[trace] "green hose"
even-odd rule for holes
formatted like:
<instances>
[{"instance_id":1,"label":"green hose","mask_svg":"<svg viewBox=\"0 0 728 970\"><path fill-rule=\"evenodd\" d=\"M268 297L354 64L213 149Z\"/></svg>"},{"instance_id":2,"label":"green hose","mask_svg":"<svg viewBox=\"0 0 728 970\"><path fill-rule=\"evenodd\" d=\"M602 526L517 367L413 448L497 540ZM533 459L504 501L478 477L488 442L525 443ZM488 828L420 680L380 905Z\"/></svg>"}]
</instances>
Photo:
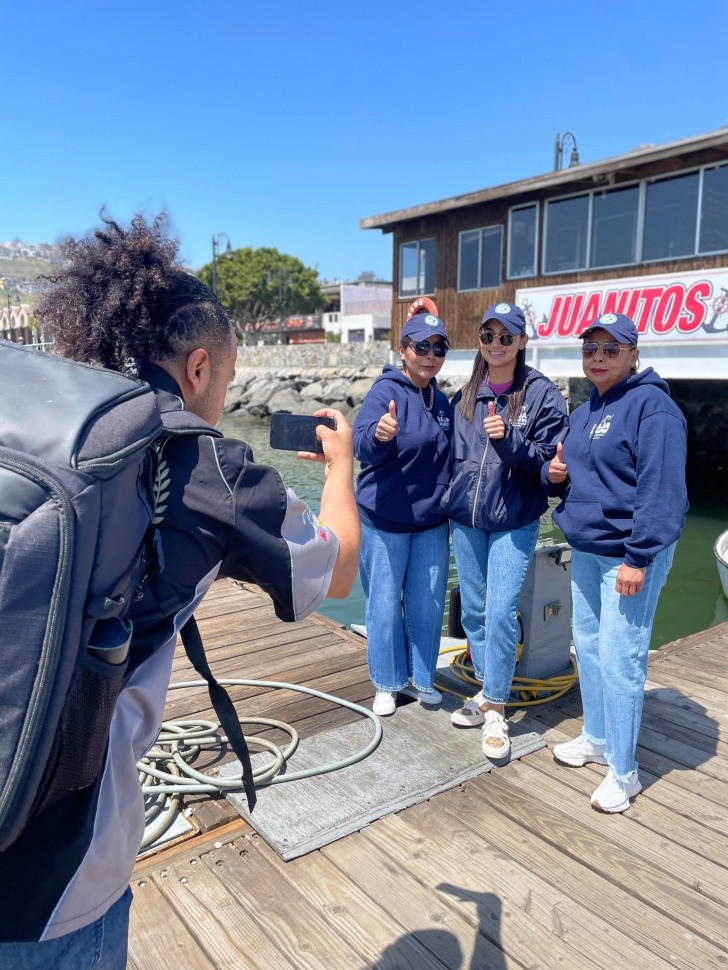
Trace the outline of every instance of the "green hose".
<instances>
[{"instance_id":1,"label":"green hose","mask_svg":"<svg viewBox=\"0 0 728 970\"><path fill-rule=\"evenodd\" d=\"M243 791L242 775L214 779L196 770L189 764L204 747L211 747L227 741L225 735L219 733L219 725L210 720L164 721L155 744L137 765L145 801L145 819L148 826L151 821L157 822L142 842L141 851L156 842L171 824L178 811L180 798L185 794ZM283 682L227 678L217 682L225 686L246 686L292 690L329 701L370 719L374 725L374 736L362 750L345 758L308 769L280 774L281 770L298 746L299 736L293 727L283 722L265 718L241 718L239 723L262 725L278 728L289 735L291 741L283 748L266 739L247 735L248 746L269 751L273 757L270 761L253 769L256 788L262 788L274 784L299 780L338 770L363 760L377 748L382 739L382 726L379 718L369 709L315 689ZM170 684L169 690L208 686L203 679Z\"/></svg>"}]
</instances>

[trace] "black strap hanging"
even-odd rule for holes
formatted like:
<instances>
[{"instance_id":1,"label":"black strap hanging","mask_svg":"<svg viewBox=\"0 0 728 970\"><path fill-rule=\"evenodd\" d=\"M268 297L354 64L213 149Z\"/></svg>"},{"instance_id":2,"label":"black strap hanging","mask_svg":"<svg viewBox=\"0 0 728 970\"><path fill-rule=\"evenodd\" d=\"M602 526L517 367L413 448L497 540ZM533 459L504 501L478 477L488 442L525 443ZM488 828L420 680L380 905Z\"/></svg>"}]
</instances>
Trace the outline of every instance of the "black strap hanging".
<instances>
[{"instance_id":1,"label":"black strap hanging","mask_svg":"<svg viewBox=\"0 0 728 970\"><path fill-rule=\"evenodd\" d=\"M198 626L193 614L182 628L180 633L185 650L196 671L207 683L211 702L231 746L241 763L243 782L249 811L252 812L257 800L249 751L235 708L226 690L218 682L212 673L208 664Z\"/></svg>"}]
</instances>

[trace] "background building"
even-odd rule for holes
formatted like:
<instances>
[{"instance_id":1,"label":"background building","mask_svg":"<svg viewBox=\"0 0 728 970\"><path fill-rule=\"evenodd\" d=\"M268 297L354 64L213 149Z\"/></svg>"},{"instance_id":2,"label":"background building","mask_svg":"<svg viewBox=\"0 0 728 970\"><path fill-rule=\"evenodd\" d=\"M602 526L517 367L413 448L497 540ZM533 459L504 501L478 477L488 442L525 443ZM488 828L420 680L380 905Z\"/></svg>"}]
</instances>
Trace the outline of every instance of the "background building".
<instances>
[{"instance_id":1,"label":"background building","mask_svg":"<svg viewBox=\"0 0 728 970\"><path fill-rule=\"evenodd\" d=\"M321 291L330 299L329 311L323 314L323 324L327 334L343 343L366 342L374 340L389 340L391 335L393 291L391 282L361 279L353 282L334 281L320 284Z\"/></svg>"},{"instance_id":2,"label":"background building","mask_svg":"<svg viewBox=\"0 0 728 970\"><path fill-rule=\"evenodd\" d=\"M517 302L527 311L530 361L551 376L581 375L581 361L574 352L583 326L602 312L621 311L633 316L640 332L640 346L664 377L728 379L728 127L660 146L646 146L595 163L579 164L576 152L568 168L451 198L363 219L360 226L392 233L394 293L392 345L396 347L409 303L417 296L433 296L457 349L447 360L451 368L460 358L469 371L480 318L487 305L503 301Z\"/></svg>"}]
</instances>

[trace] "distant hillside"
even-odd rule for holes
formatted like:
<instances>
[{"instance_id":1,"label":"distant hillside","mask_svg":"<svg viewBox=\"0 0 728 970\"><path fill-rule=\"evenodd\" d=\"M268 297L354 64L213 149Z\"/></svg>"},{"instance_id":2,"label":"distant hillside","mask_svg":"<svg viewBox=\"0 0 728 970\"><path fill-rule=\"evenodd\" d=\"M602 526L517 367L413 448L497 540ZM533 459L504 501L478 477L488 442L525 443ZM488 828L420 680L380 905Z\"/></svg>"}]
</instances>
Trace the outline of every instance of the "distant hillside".
<instances>
[{"instance_id":1,"label":"distant hillside","mask_svg":"<svg viewBox=\"0 0 728 970\"><path fill-rule=\"evenodd\" d=\"M26 256L16 256L10 259L0 258L0 278L29 281L34 279L39 275L48 273L51 268L50 260Z\"/></svg>"}]
</instances>

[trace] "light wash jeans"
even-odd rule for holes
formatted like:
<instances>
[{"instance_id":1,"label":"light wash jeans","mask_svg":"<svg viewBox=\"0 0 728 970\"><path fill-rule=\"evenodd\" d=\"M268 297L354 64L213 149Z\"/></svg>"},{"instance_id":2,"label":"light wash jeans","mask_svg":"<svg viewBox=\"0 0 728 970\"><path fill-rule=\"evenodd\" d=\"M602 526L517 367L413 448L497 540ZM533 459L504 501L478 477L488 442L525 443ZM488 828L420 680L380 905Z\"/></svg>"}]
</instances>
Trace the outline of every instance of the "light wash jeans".
<instances>
[{"instance_id":1,"label":"light wash jeans","mask_svg":"<svg viewBox=\"0 0 728 970\"><path fill-rule=\"evenodd\" d=\"M616 576L622 562L622 558L602 557L573 550L571 578L574 640L579 668L579 680L584 716L584 735L593 743L605 745L605 757L616 777L623 781L638 767L635 757L642 712L650 638L659 595L671 567L675 548L674 544L659 553L646 571L642 590L634 596L623 596L615 590Z\"/></svg>"},{"instance_id":2,"label":"light wash jeans","mask_svg":"<svg viewBox=\"0 0 728 970\"><path fill-rule=\"evenodd\" d=\"M121 898L109 908L103 917L85 927L52 940L36 942L16 943L0 943L0 969L5 970L125 970L127 963L129 912L133 894L129 887Z\"/></svg>"},{"instance_id":3,"label":"light wash jeans","mask_svg":"<svg viewBox=\"0 0 728 970\"><path fill-rule=\"evenodd\" d=\"M406 686L410 680L418 690L431 691L439 649L449 563L448 530L447 523L424 531L405 533L391 533L378 530L366 522L362 522L362 541L360 557L360 575L366 598L366 617L369 675L377 690L396 691Z\"/></svg>"},{"instance_id":4,"label":"light wash jeans","mask_svg":"<svg viewBox=\"0 0 728 970\"><path fill-rule=\"evenodd\" d=\"M461 597L461 622L467 636L475 677L483 683L483 697L492 703L505 704L509 699L515 666L518 639L517 624L517 607L521 589L537 540L539 519L521 528L507 532L489 532L450 522Z\"/></svg>"}]
</instances>

